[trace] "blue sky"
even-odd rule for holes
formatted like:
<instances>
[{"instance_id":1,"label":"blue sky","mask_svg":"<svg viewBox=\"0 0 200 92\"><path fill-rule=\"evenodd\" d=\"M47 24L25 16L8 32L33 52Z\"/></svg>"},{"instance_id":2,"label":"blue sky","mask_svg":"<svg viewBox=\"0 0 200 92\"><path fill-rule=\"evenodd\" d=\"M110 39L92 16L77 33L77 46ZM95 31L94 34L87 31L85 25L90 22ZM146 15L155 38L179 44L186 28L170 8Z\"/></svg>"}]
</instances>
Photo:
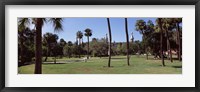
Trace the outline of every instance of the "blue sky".
<instances>
[{"instance_id":1,"label":"blue sky","mask_svg":"<svg viewBox=\"0 0 200 92\"><path fill-rule=\"evenodd\" d=\"M87 28L88 28L92 29L92 33L93 33L90 39L90 42L92 38L102 38L106 36L106 32L108 35L108 27L106 18L64 18L62 23L63 25L63 31L59 32L60 33L55 33L52 24L48 22L43 27L42 34L49 32L57 34L59 37L59 39L62 38L66 41L70 41L75 42L76 38L76 32L78 31L82 31L84 34L84 30ZM126 41L125 28L125 19L123 18L110 18L111 29L112 33L112 41L119 42L124 42ZM138 32L135 29L135 24L137 20L142 19L147 22L148 20L152 20L155 23L156 18L128 18L128 27L129 37L130 37L132 32L133 32L134 40L140 40L142 39L142 35ZM83 37L83 40L84 42L88 40L87 39L84 35Z\"/></svg>"}]
</instances>

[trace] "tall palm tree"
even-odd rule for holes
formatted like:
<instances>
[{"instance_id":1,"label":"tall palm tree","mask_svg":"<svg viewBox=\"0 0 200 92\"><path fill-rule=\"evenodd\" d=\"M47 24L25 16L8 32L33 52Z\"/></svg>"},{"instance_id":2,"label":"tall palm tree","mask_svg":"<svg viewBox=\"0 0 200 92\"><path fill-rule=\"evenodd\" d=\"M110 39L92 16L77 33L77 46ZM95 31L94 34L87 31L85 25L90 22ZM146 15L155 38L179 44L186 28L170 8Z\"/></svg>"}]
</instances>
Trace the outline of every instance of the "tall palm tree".
<instances>
[{"instance_id":1,"label":"tall palm tree","mask_svg":"<svg viewBox=\"0 0 200 92\"><path fill-rule=\"evenodd\" d=\"M169 32L170 26L174 26L172 24L172 20L169 18L163 18L162 21L163 21L163 25L161 25L165 28L165 32L167 39L167 46L169 51L170 57L170 61L173 62L172 58L171 45L169 38Z\"/></svg>"},{"instance_id":2,"label":"tall palm tree","mask_svg":"<svg viewBox=\"0 0 200 92\"><path fill-rule=\"evenodd\" d=\"M107 20L108 25L109 37L109 45L108 52L109 58L108 63L108 67L110 67L111 63L111 49L112 37L111 32L110 21L108 17Z\"/></svg>"},{"instance_id":3,"label":"tall palm tree","mask_svg":"<svg viewBox=\"0 0 200 92\"><path fill-rule=\"evenodd\" d=\"M127 46L127 61L128 67L130 65L129 58L129 42L128 29L128 22L126 17L125 19L125 30L126 34Z\"/></svg>"},{"instance_id":4,"label":"tall palm tree","mask_svg":"<svg viewBox=\"0 0 200 92\"><path fill-rule=\"evenodd\" d=\"M83 35L87 36L88 43L87 54L87 59L89 59L89 37L93 36L92 35L92 30L88 28L86 29L85 30L85 34Z\"/></svg>"},{"instance_id":5,"label":"tall palm tree","mask_svg":"<svg viewBox=\"0 0 200 92\"><path fill-rule=\"evenodd\" d=\"M160 50L162 62L162 66L166 66L165 65L163 54L163 31L161 18L158 18L157 22L159 26L161 39L160 40Z\"/></svg>"},{"instance_id":6,"label":"tall palm tree","mask_svg":"<svg viewBox=\"0 0 200 92\"><path fill-rule=\"evenodd\" d=\"M83 38L83 33L80 31L79 30L76 34L77 38L79 42L78 41L79 46L78 44L79 50L80 48L81 42L82 36ZM80 50L77 52L79 52L79 59L80 57Z\"/></svg>"},{"instance_id":7,"label":"tall palm tree","mask_svg":"<svg viewBox=\"0 0 200 92\"><path fill-rule=\"evenodd\" d=\"M41 74L42 72L42 28L45 22L47 22L48 19L48 22L52 22L55 32L58 32L62 30L62 25L61 21L62 23L62 18L32 18L32 22L35 26L36 33L35 34L35 69L34 73L37 74Z\"/></svg>"}]
</instances>

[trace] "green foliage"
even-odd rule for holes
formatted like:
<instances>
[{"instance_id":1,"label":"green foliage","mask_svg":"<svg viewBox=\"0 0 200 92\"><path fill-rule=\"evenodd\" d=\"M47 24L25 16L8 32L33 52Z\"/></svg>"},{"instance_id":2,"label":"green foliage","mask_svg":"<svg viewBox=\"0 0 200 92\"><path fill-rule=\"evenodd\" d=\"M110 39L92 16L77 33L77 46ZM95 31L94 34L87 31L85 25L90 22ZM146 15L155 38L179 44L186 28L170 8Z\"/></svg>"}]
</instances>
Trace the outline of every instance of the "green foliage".
<instances>
[{"instance_id":1,"label":"green foliage","mask_svg":"<svg viewBox=\"0 0 200 92\"><path fill-rule=\"evenodd\" d=\"M70 59L73 52L73 47L72 49L73 43L71 41L67 41L69 42L64 46L63 51L63 53L64 55L69 57Z\"/></svg>"},{"instance_id":2,"label":"green foliage","mask_svg":"<svg viewBox=\"0 0 200 92\"><path fill-rule=\"evenodd\" d=\"M33 44L34 40L34 30L29 30L31 29L27 28L23 31L19 31L18 34L18 40L19 38L18 47L18 54L21 55L23 54L24 62L24 63L31 62L33 57L34 57L34 53L35 55L34 50L35 52L34 46L34 42ZM21 61L22 57L22 56L20 56L19 58Z\"/></svg>"},{"instance_id":3,"label":"green foliage","mask_svg":"<svg viewBox=\"0 0 200 92\"><path fill-rule=\"evenodd\" d=\"M92 42L90 44L92 54L94 57L98 57L107 56L108 52L108 46L106 42L106 39L100 39L100 40L96 38L93 38Z\"/></svg>"},{"instance_id":4,"label":"green foliage","mask_svg":"<svg viewBox=\"0 0 200 92\"><path fill-rule=\"evenodd\" d=\"M57 44L58 36L55 34L47 32L47 34L46 32L43 36L43 46L45 46L46 47L46 51L45 51L47 55L45 56L49 56L52 55L52 50L54 50L54 48ZM43 48L44 48L45 47L43 47Z\"/></svg>"}]
</instances>

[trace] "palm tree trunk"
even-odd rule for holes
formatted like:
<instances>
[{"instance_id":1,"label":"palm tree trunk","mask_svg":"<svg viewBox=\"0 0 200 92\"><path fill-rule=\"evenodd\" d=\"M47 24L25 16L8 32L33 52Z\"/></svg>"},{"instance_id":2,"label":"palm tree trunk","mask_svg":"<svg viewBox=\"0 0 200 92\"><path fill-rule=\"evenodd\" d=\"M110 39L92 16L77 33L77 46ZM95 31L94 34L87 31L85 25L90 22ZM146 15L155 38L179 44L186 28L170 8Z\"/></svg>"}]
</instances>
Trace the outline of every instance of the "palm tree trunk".
<instances>
[{"instance_id":1,"label":"palm tree trunk","mask_svg":"<svg viewBox=\"0 0 200 92\"><path fill-rule=\"evenodd\" d=\"M79 49L78 54L79 52L79 57L80 59L80 54L81 42L79 37L79 43L78 47Z\"/></svg>"},{"instance_id":2,"label":"palm tree trunk","mask_svg":"<svg viewBox=\"0 0 200 92\"><path fill-rule=\"evenodd\" d=\"M111 30L109 18L107 18L108 27L109 33L109 45L108 52L109 58L108 63L108 67L110 67L111 63L111 40L112 42Z\"/></svg>"},{"instance_id":3,"label":"palm tree trunk","mask_svg":"<svg viewBox=\"0 0 200 92\"><path fill-rule=\"evenodd\" d=\"M146 58L148 61L148 54L146 46L146 37L144 33L143 34L143 38L142 38L144 42L144 49L146 54Z\"/></svg>"},{"instance_id":4,"label":"palm tree trunk","mask_svg":"<svg viewBox=\"0 0 200 92\"><path fill-rule=\"evenodd\" d=\"M21 59L20 66L24 64L25 63L24 54L24 44L23 46L24 39L23 32L21 32L20 35L20 41L21 39L20 43L21 51L20 50L21 54L20 52Z\"/></svg>"},{"instance_id":5,"label":"palm tree trunk","mask_svg":"<svg viewBox=\"0 0 200 92\"><path fill-rule=\"evenodd\" d=\"M166 42L167 49L167 54L168 52L167 56L167 59L170 60L169 50L169 46L168 39L167 37L167 44Z\"/></svg>"},{"instance_id":6,"label":"palm tree trunk","mask_svg":"<svg viewBox=\"0 0 200 92\"><path fill-rule=\"evenodd\" d=\"M161 56L162 62L162 66L166 66L165 65L163 54L163 30L161 24L161 19L159 17L159 24L161 35L160 33L161 37L160 41L161 43L160 42L161 48L160 47L161 50Z\"/></svg>"},{"instance_id":7,"label":"palm tree trunk","mask_svg":"<svg viewBox=\"0 0 200 92\"><path fill-rule=\"evenodd\" d=\"M147 48L145 48L146 52L146 58L148 61L148 52ZM146 45L145 44L145 46L146 46Z\"/></svg>"},{"instance_id":8,"label":"palm tree trunk","mask_svg":"<svg viewBox=\"0 0 200 92\"><path fill-rule=\"evenodd\" d=\"M81 38L82 43L81 41L81 47L83 47L83 38Z\"/></svg>"},{"instance_id":9,"label":"palm tree trunk","mask_svg":"<svg viewBox=\"0 0 200 92\"><path fill-rule=\"evenodd\" d=\"M130 65L129 58L129 40L128 31L128 27L127 18L125 18L125 30L126 34L127 46L127 61L128 67Z\"/></svg>"},{"instance_id":10,"label":"palm tree trunk","mask_svg":"<svg viewBox=\"0 0 200 92\"><path fill-rule=\"evenodd\" d=\"M36 39L35 48L36 46L35 55L35 74L41 74L42 72L42 38L41 40L42 36L42 19L41 18L37 18L37 19L36 23L37 21L36 28Z\"/></svg>"},{"instance_id":11,"label":"palm tree trunk","mask_svg":"<svg viewBox=\"0 0 200 92\"><path fill-rule=\"evenodd\" d=\"M89 59L89 35L87 38L88 42L88 46L87 51L88 49L87 54L87 59Z\"/></svg>"},{"instance_id":12,"label":"palm tree trunk","mask_svg":"<svg viewBox=\"0 0 200 92\"><path fill-rule=\"evenodd\" d=\"M170 53L170 61L173 62L173 60L172 60L171 45L169 40L169 35L168 35L168 27L166 31L166 35L167 35L167 43L168 43L168 48ZM167 52L168 52L168 51ZM169 54L169 53L168 53Z\"/></svg>"},{"instance_id":13,"label":"palm tree trunk","mask_svg":"<svg viewBox=\"0 0 200 92\"><path fill-rule=\"evenodd\" d=\"M180 34L179 25L180 24L176 23L177 29L178 42L178 58L180 62L181 60L181 47Z\"/></svg>"},{"instance_id":14,"label":"palm tree trunk","mask_svg":"<svg viewBox=\"0 0 200 92\"><path fill-rule=\"evenodd\" d=\"M78 38L76 36L76 45L78 45Z\"/></svg>"}]
</instances>

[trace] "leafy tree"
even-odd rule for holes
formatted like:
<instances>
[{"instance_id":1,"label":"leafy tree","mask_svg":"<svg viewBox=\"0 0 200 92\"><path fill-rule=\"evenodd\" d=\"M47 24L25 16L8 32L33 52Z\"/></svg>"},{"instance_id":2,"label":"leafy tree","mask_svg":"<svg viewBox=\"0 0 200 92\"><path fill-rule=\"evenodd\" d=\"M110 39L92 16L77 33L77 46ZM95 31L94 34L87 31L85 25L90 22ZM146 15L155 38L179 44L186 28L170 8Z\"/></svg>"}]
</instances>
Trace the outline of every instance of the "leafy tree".
<instances>
[{"instance_id":1,"label":"leafy tree","mask_svg":"<svg viewBox=\"0 0 200 92\"><path fill-rule=\"evenodd\" d=\"M96 56L101 58L103 56L107 56L107 50L108 52L106 40L103 38L99 40L100 39L94 38L93 38L90 45L91 45L90 48L91 46L92 53L95 58Z\"/></svg>"},{"instance_id":2,"label":"leafy tree","mask_svg":"<svg viewBox=\"0 0 200 92\"><path fill-rule=\"evenodd\" d=\"M62 38L61 38L59 42L60 47L61 45L62 51L60 53L61 59L64 54L63 51L64 50L64 46L67 44L65 40Z\"/></svg>"},{"instance_id":3,"label":"leafy tree","mask_svg":"<svg viewBox=\"0 0 200 92\"><path fill-rule=\"evenodd\" d=\"M117 55L122 55L122 45L121 41L118 45L117 43L117 48L116 49Z\"/></svg>"},{"instance_id":4,"label":"leafy tree","mask_svg":"<svg viewBox=\"0 0 200 92\"><path fill-rule=\"evenodd\" d=\"M58 55L61 55L62 49L62 47L56 42L57 43L53 43L52 46L52 54L54 57L54 64L56 64L56 59Z\"/></svg>"},{"instance_id":5,"label":"leafy tree","mask_svg":"<svg viewBox=\"0 0 200 92\"><path fill-rule=\"evenodd\" d=\"M71 56L73 52L72 53L73 48L72 50L73 43L71 41L67 41L69 42L64 46L64 55L67 55L70 59L71 57Z\"/></svg>"},{"instance_id":6,"label":"leafy tree","mask_svg":"<svg viewBox=\"0 0 200 92\"><path fill-rule=\"evenodd\" d=\"M25 38L24 35L25 31L30 30L28 27L30 23L29 19L27 18L22 18L18 19L18 37L20 41L20 53L21 59L20 66L22 63L22 66L25 62L25 59L23 58L25 58L24 54L24 50L25 46L24 48L24 42Z\"/></svg>"},{"instance_id":7,"label":"leafy tree","mask_svg":"<svg viewBox=\"0 0 200 92\"><path fill-rule=\"evenodd\" d=\"M143 20L137 20L135 25L136 29L136 31L137 31L141 32L139 33L143 35L142 39L144 42L145 43L146 42L146 38L147 38L146 34L147 28L146 22ZM148 54L146 48L146 44L145 44L144 45L144 46L146 54L146 58L148 59Z\"/></svg>"},{"instance_id":8,"label":"leafy tree","mask_svg":"<svg viewBox=\"0 0 200 92\"><path fill-rule=\"evenodd\" d=\"M20 66L21 66L28 63L32 61L32 59L34 56L34 42L33 44L34 40L34 30L31 30L28 28L27 27L25 31L22 31L18 32L18 39L22 39L23 40L19 40L18 47L18 52L21 57L18 58L22 60L24 61L18 62L19 67Z\"/></svg>"},{"instance_id":9,"label":"leafy tree","mask_svg":"<svg viewBox=\"0 0 200 92\"><path fill-rule=\"evenodd\" d=\"M44 34L43 37L43 42L46 47L47 47L47 52L46 50L47 53L46 54L45 61L47 61L48 56L50 56L51 51L53 48L53 46L56 42L57 44L58 36L55 34L53 34L48 32Z\"/></svg>"}]
</instances>

